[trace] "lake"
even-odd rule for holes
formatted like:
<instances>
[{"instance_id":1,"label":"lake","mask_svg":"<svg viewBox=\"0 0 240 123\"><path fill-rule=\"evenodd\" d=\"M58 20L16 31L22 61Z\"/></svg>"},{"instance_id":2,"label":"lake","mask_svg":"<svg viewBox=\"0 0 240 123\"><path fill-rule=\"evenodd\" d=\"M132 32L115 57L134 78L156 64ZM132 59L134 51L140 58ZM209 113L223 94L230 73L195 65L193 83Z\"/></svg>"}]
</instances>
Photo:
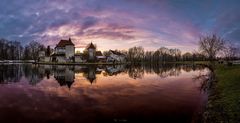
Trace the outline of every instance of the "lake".
<instances>
[{"instance_id":1,"label":"lake","mask_svg":"<svg viewBox=\"0 0 240 123\"><path fill-rule=\"evenodd\" d=\"M201 81L195 78L200 75L208 72L208 69L200 65L179 65L175 64L153 65L135 65L95 66L77 66L45 65L23 64L0 64L0 122L59 122L57 123L66 122L72 123L75 122L91 123L102 122L158 122L196 123L199 119L199 113L202 112L207 101L207 94L201 88Z\"/></svg>"}]
</instances>

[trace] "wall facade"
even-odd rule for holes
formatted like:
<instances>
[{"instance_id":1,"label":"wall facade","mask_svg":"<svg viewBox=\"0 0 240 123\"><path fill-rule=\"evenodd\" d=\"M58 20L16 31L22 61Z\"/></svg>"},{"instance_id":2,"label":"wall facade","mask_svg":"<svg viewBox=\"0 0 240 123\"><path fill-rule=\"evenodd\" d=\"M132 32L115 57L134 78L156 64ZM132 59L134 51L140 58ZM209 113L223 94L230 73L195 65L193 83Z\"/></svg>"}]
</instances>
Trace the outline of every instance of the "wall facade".
<instances>
[{"instance_id":1,"label":"wall facade","mask_svg":"<svg viewBox=\"0 0 240 123\"><path fill-rule=\"evenodd\" d=\"M67 59L71 59L69 58L74 57L75 53L75 47L71 45L67 45L65 48L65 55Z\"/></svg>"},{"instance_id":2,"label":"wall facade","mask_svg":"<svg viewBox=\"0 0 240 123\"><path fill-rule=\"evenodd\" d=\"M88 49L88 60L92 61L95 60L95 56L96 50L94 49Z\"/></svg>"}]
</instances>

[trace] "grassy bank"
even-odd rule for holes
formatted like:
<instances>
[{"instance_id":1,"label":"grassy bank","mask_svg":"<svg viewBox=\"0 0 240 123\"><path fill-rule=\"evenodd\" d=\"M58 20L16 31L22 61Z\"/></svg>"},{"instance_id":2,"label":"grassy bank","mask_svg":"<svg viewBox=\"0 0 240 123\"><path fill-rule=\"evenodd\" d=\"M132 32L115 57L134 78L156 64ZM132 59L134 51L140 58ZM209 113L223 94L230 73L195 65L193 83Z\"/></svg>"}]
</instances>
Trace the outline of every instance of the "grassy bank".
<instances>
[{"instance_id":1,"label":"grassy bank","mask_svg":"<svg viewBox=\"0 0 240 123\"><path fill-rule=\"evenodd\" d=\"M231 123L239 123L240 121L240 65L227 66L225 65L217 65L215 70L217 82L214 85L214 89L211 91L215 91L209 95L209 99L207 109L207 113L204 114L206 115L210 115L208 116L209 120L206 122L217 122L226 123L224 122Z\"/></svg>"}]
</instances>

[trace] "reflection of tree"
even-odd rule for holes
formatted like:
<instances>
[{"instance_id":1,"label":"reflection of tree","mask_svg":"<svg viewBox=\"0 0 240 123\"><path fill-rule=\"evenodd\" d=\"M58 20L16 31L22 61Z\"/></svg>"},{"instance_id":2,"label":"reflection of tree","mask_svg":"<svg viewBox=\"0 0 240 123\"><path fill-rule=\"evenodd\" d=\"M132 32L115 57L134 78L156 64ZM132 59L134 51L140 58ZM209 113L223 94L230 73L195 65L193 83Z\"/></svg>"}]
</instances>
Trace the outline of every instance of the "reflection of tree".
<instances>
[{"instance_id":1,"label":"reflection of tree","mask_svg":"<svg viewBox=\"0 0 240 123\"><path fill-rule=\"evenodd\" d=\"M22 65L25 77L26 77L31 85L35 85L41 81L44 77L45 76L44 72L44 68L39 67L39 65L25 64L26 65Z\"/></svg>"},{"instance_id":2,"label":"reflection of tree","mask_svg":"<svg viewBox=\"0 0 240 123\"><path fill-rule=\"evenodd\" d=\"M212 86L216 81L216 77L214 69L214 65L209 65L208 68L208 72L204 74L200 72L199 75L196 76L192 79L196 81L197 80L201 82L200 90L205 92L209 90L209 88L210 90Z\"/></svg>"},{"instance_id":3,"label":"reflection of tree","mask_svg":"<svg viewBox=\"0 0 240 123\"><path fill-rule=\"evenodd\" d=\"M27 79L30 84L34 85L41 81L45 76L45 68L43 68L37 65L27 64L6 64L4 65L0 65L0 82L3 83L15 82L19 82L20 80L23 76Z\"/></svg>"},{"instance_id":4,"label":"reflection of tree","mask_svg":"<svg viewBox=\"0 0 240 123\"><path fill-rule=\"evenodd\" d=\"M1 65L0 68L0 83L6 83L13 82L17 82L21 79L23 72L22 74L22 70L21 65L16 64L12 64L10 65Z\"/></svg>"},{"instance_id":5,"label":"reflection of tree","mask_svg":"<svg viewBox=\"0 0 240 123\"><path fill-rule=\"evenodd\" d=\"M162 64L158 65L153 68L155 73L161 77L164 78L170 76L178 76L180 74L180 70L178 66L173 64Z\"/></svg>"},{"instance_id":6,"label":"reflection of tree","mask_svg":"<svg viewBox=\"0 0 240 123\"><path fill-rule=\"evenodd\" d=\"M148 74L150 71L150 73L154 73L158 75L163 78L170 76L177 76L181 74L181 65L175 64L155 64L151 65L145 65L144 67Z\"/></svg>"},{"instance_id":7,"label":"reflection of tree","mask_svg":"<svg viewBox=\"0 0 240 123\"><path fill-rule=\"evenodd\" d=\"M144 75L144 68L141 66L131 66L130 68L129 66L128 73L129 77L136 79L138 79L136 78L142 79Z\"/></svg>"},{"instance_id":8,"label":"reflection of tree","mask_svg":"<svg viewBox=\"0 0 240 123\"><path fill-rule=\"evenodd\" d=\"M97 66L99 65L77 66L55 65L45 65L27 64L15 65L0 65L0 81L1 83L8 82L18 82L24 76L28 81L31 85L35 85L45 78L45 76L48 80L52 76L56 79L61 86L66 86L71 87L71 86L74 82L75 77L75 73L83 73L83 77L84 77L91 83L92 83L96 82L97 76L95 75L103 73L104 76L111 76L120 74L124 73L130 75L128 76L135 79L139 78L140 79L144 77L144 74L156 74L161 77L176 76L180 75L182 70L188 72L192 70L199 70L204 68L204 66L191 65L169 64L145 64L123 65L111 65L103 66L105 65Z\"/></svg>"},{"instance_id":9,"label":"reflection of tree","mask_svg":"<svg viewBox=\"0 0 240 123\"><path fill-rule=\"evenodd\" d=\"M212 122L217 119L217 121L225 122L227 123L229 122L229 118L224 107L218 102L220 97L219 97L218 93L217 95L218 91L216 89L216 85L217 81L215 71L215 66L212 62L210 65L207 65L208 70L209 71L205 74L200 73L200 74L192 79L197 80L201 82L200 90L207 93L208 95L208 101L204 111L203 112L203 117L202 122L206 123L211 122Z\"/></svg>"}]
</instances>

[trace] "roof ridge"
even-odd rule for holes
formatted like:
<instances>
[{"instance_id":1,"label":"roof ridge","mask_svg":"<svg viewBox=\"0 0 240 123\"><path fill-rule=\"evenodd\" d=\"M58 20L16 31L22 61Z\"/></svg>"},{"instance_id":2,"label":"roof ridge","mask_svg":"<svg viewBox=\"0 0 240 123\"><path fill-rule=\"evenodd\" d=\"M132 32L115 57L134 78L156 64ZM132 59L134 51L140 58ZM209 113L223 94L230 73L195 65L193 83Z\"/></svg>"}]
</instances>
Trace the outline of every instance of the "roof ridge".
<instances>
[{"instance_id":1,"label":"roof ridge","mask_svg":"<svg viewBox=\"0 0 240 123\"><path fill-rule=\"evenodd\" d=\"M59 43L58 43L56 47L65 47L67 45L73 45L75 44L71 41L70 37L69 40L67 40L61 39Z\"/></svg>"}]
</instances>

